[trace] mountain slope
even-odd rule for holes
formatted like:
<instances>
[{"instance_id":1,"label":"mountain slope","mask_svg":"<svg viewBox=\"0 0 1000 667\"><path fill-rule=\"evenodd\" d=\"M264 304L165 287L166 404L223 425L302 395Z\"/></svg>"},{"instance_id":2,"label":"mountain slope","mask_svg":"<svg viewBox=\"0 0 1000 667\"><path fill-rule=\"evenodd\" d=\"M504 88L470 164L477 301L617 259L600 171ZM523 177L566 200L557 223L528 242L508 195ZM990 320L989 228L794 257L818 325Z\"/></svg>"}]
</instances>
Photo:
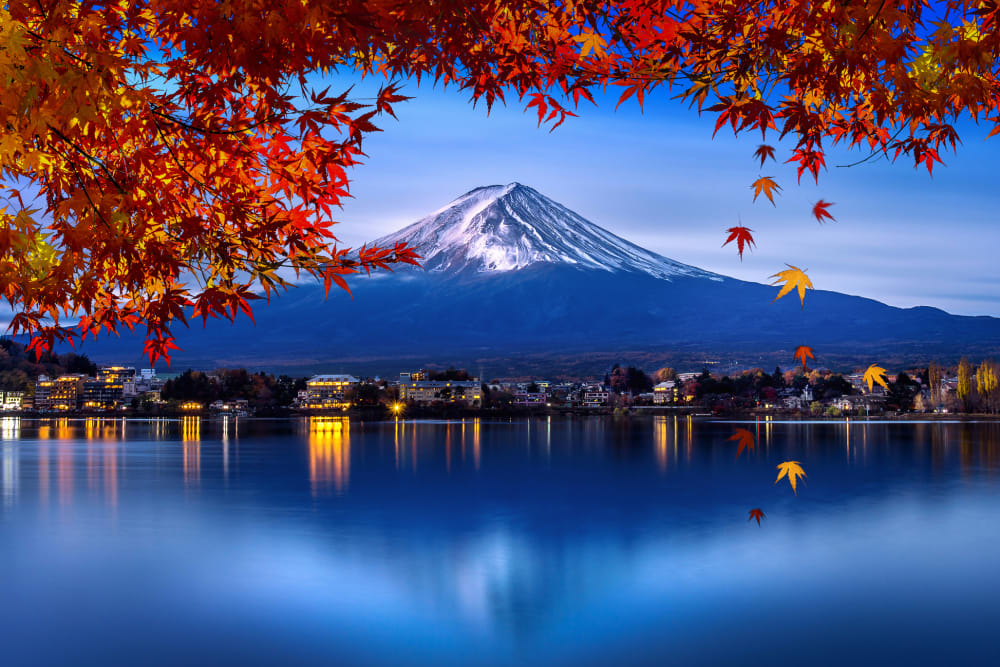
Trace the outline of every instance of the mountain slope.
<instances>
[{"instance_id":1,"label":"mountain slope","mask_svg":"<svg viewBox=\"0 0 1000 667\"><path fill-rule=\"evenodd\" d=\"M426 267L357 277L351 282L354 298L335 288L326 301L318 284L304 284L256 311L257 327L244 319L231 326L220 322L177 332L182 351L175 354L175 365L211 367L222 364L269 368L322 369L384 374L427 364L486 365L495 372L601 373L611 361L691 367L707 357L735 360L745 365L774 364L791 365L791 351L799 344L811 344L823 365L855 366L876 360L915 363L935 358L945 361L965 353L979 356L1000 353L1000 319L954 316L933 308L895 308L870 299L823 291L810 292L804 311L793 297L772 303L777 288L723 277L649 252L620 238L523 185L479 187L408 227L375 242L380 246L402 241L417 247ZM139 362L141 343L134 339L86 344L84 350L97 360Z\"/></svg>"},{"instance_id":2,"label":"mountain slope","mask_svg":"<svg viewBox=\"0 0 1000 667\"><path fill-rule=\"evenodd\" d=\"M611 272L625 271L643 273L666 280L679 276L702 277L718 280L722 277L663 257L633 244L592 223L527 186L512 182L505 186L494 185L474 189L424 218L394 233L374 241L374 245L390 247L400 241L415 246L423 257L422 263L426 271L456 274L469 271L481 273L514 271L538 264L559 264Z\"/></svg>"}]
</instances>

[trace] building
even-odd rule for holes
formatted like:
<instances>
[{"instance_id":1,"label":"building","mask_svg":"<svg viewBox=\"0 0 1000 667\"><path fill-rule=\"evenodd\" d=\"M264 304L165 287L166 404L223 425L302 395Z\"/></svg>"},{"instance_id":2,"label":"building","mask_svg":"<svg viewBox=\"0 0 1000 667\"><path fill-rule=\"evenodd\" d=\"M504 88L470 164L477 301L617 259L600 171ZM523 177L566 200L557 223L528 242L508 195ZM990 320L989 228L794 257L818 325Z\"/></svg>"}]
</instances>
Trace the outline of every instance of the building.
<instances>
[{"instance_id":1,"label":"building","mask_svg":"<svg viewBox=\"0 0 1000 667\"><path fill-rule=\"evenodd\" d=\"M608 406L610 399L610 393L602 387L590 387L585 390L583 398L583 407L599 407Z\"/></svg>"},{"instance_id":2,"label":"building","mask_svg":"<svg viewBox=\"0 0 1000 667\"><path fill-rule=\"evenodd\" d=\"M404 372L400 373L400 383L409 382L413 382L428 381L428 371L424 369L421 369L413 372Z\"/></svg>"},{"instance_id":3,"label":"building","mask_svg":"<svg viewBox=\"0 0 1000 667\"><path fill-rule=\"evenodd\" d=\"M830 406L846 411L880 412L884 409L886 401L886 397L882 395L876 395L869 394L865 395L846 395L835 398L830 401Z\"/></svg>"},{"instance_id":4,"label":"building","mask_svg":"<svg viewBox=\"0 0 1000 667\"><path fill-rule=\"evenodd\" d=\"M519 391L514 394L514 404L524 406L536 406L545 405L548 400L546 393L544 391L536 392Z\"/></svg>"},{"instance_id":5,"label":"building","mask_svg":"<svg viewBox=\"0 0 1000 667\"><path fill-rule=\"evenodd\" d=\"M318 375L311 378L307 382L307 395L305 401L300 404L301 409L345 409L351 406L347 394L348 390L356 386L361 382L358 378L348 375L338 375Z\"/></svg>"},{"instance_id":6,"label":"building","mask_svg":"<svg viewBox=\"0 0 1000 667\"><path fill-rule=\"evenodd\" d=\"M802 391L798 392L792 388L788 388L780 391L778 397L783 407L790 409L807 409L813 401L813 397L812 388L807 384Z\"/></svg>"},{"instance_id":7,"label":"building","mask_svg":"<svg viewBox=\"0 0 1000 667\"><path fill-rule=\"evenodd\" d=\"M429 380L400 383L400 400L422 404L440 403L459 404L480 407L482 398L482 387L477 377L467 381L433 381Z\"/></svg>"},{"instance_id":8,"label":"building","mask_svg":"<svg viewBox=\"0 0 1000 667\"><path fill-rule=\"evenodd\" d=\"M232 400L216 400L209 405L209 409L215 412L226 414L230 414L238 416L245 416L250 414L250 408L248 399L236 399Z\"/></svg>"},{"instance_id":9,"label":"building","mask_svg":"<svg viewBox=\"0 0 1000 667\"><path fill-rule=\"evenodd\" d=\"M677 383L673 381L666 381L658 384L653 387L653 401L654 405L670 404L675 402L678 396L678 392Z\"/></svg>"},{"instance_id":10,"label":"building","mask_svg":"<svg viewBox=\"0 0 1000 667\"><path fill-rule=\"evenodd\" d=\"M82 389L82 407L86 410L111 410L123 404L123 393L121 385L94 379L88 379L83 382Z\"/></svg>"},{"instance_id":11,"label":"building","mask_svg":"<svg viewBox=\"0 0 1000 667\"><path fill-rule=\"evenodd\" d=\"M137 395L137 373L135 367L111 366L107 366L98 369L97 379L110 384L121 385L123 397L127 399ZM156 377L154 372L152 377Z\"/></svg>"},{"instance_id":12,"label":"building","mask_svg":"<svg viewBox=\"0 0 1000 667\"><path fill-rule=\"evenodd\" d=\"M77 409L83 395L83 387L86 376L79 374L67 374L54 379L50 379L43 375L39 377L36 386L34 408L40 411L71 411Z\"/></svg>"},{"instance_id":13,"label":"building","mask_svg":"<svg viewBox=\"0 0 1000 667\"><path fill-rule=\"evenodd\" d=\"M132 367L114 366L106 366L98 370L97 378L85 380L83 384L82 407L88 410L111 410L120 408L126 405L133 397L137 396L137 382L136 369Z\"/></svg>"},{"instance_id":14,"label":"building","mask_svg":"<svg viewBox=\"0 0 1000 667\"><path fill-rule=\"evenodd\" d=\"M0 410L5 411L12 411L21 410L24 396L24 392L20 391L0 391Z\"/></svg>"}]
</instances>

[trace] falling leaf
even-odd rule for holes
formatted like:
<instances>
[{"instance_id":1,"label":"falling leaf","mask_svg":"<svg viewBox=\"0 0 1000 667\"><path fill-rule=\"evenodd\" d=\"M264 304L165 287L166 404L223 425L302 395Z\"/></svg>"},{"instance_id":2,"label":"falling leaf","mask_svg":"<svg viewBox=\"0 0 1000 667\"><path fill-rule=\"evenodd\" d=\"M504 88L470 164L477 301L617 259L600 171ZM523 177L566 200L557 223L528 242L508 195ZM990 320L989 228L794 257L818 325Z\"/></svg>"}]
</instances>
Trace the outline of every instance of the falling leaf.
<instances>
[{"instance_id":1,"label":"falling leaf","mask_svg":"<svg viewBox=\"0 0 1000 667\"><path fill-rule=\"evenodd\" d=\"M737 428L734 434L726 440L739 442L736 457L738 459L744 450L755 451L755 439L752 432L743 428Z\"/></svg>"},{"instance_id":2,"label":"falling leaf","mask_svg":"<svg viewBox=\"0 0 1000 667\"><path fill-rule=\"evenodd\" d=\"M742 226L728 228L729 236L722 247L735 240L737 243L738 251L741 261L745 246L752 249L755 243L751 233L752 229Z\"/></svg>"},{"instance_id":3,"label":"falling leaf","mask_svg":"<svg viewBox=\"0 0 1000 667\"><path fill-rule=\"evenodd\" d=\"M800 302L804 307L804 298L806 288L813 289L811 281L804 271L792 265L785 264L790 267L769 277L778 279L771 285L776 285L782 282L786 283L772 302L772 303L783 297L797 287L800 298Z\"/></svg>"},{"instance_id":4,"label":"falling leaf","mask_svg":"<svg viewBox=\"0 0 1000 667\"><path fill-rule=\"evenodd\" d=\"M864 373L863 380L869 386L869 392L873 391L874 384L878 384L887 390L889 389L886 376L886 369L883 368L873 363Z\"/></svg>"},{"instance_id":5,"label":"falling leaf","mask_svg":"<svg viewBox=\"0 0 1000 667\"><path fill-rule=\"evenodd\" d=\"M756 508L749 511L749 516L748 521L756 519L759 526L762 518L766 518L764 512L760 508Z\"/></svg>"},{"instance_id":6,"label":"falling leaf","mask_svg":"<svg viewBox=\"0 0 1000 667\"><path fill-rule=\"evenodd\" d=\"M769 145L760 144L754 153L754 156L760 159L761 166L763 167L765 160L769 158L773 160L775 159L774 154L774 147Z\"/></svg>"},{"instance_id":7,"label":"falling leaf","mask_svg":"<svg viewBox=\"0 0 1000 667\"><path fill-rule=\"evenodd\" d=\"M792 359L800 359L804 371L806 368L806 362L807 358L811 359L815 359L812 348L805 345L799 345L796 349Z\"/></svg>"},{"instance_id":8,"label":"falling leaf","mask_svg":"<svg viewBox=\"0 0 1000 667\"><path fill-rule=\"evenodd\" d=\"M797 484L797 477L807 477L798 461L787 461L775 466L779 471L775 484L787 475L787 477L795 494L797 495L796 482Z\"/></svg>"},{"instance_id":9,"label":"falling leaf","mask_svg":"<svg viewBox=\"0 0 1000 667\"><path fill-rule=\"evenodd\" d=\"M774 206L775 204L773 196L775 190L782 190L771 177L761 177L755 181L751 186L754 190L754 202L762 192Z\"/></svg>"},{"instance_id":10,"label":"falling leaf","mask_svg":"<svg viewBox=\"0 0 1000 667\"><path fill-rule=\"evenodd\" d=\"M826 210L834 204L821 199L813 206L812 213L819 223L823 223L825 217L832 221L836 219Z\"/></svg>"}]
</instances>

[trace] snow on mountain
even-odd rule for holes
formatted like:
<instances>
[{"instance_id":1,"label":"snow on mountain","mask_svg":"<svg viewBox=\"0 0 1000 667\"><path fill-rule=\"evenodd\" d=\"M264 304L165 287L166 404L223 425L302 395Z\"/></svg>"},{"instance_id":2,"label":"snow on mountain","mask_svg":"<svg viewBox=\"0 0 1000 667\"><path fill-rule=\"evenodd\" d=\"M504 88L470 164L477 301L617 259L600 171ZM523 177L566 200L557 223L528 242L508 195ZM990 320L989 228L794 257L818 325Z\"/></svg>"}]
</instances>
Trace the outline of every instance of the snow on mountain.
<instances>
[{"instance_id":1,"label":"snow on mountain","mask_svg":"<svg viewBox=\"0 0 1000 667\"><path fill-rule=\"evenodd\" d=\"M670 259L644 249L613 234L527 186L512 183L476 188L422 219L394 233L374 241L374 245L385 248L401 241L416 248L425 269L434 272L509 272L540 263L566 264L612 272L639 272L667 280L679 276L722 280L721 276Z\"/></svg>"}]
</instances>

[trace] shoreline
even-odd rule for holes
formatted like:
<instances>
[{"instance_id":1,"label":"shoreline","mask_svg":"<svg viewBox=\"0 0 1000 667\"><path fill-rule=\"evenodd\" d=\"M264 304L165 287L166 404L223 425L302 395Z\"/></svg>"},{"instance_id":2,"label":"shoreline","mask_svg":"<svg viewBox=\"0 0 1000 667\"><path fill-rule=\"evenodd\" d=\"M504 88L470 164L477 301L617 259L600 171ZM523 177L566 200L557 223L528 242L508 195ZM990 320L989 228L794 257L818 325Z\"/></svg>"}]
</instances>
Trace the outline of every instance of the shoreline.
<instances>
[{"instance_id":1,"label":"shoreline","mask_svg":"<svg viewBox=\"0 0 1000 667\"><path fill-rule=\"evenodd\" d=\"M390 409L367 408L331 411L283 411L272 414L243 414L199 412L174 412L152 413L122 412L92 412L48 413L29 411L12 411L1 414L0 419L15 418L34 420L87 419L148 421L155 420L181 420L194 417L208 421L220 421L228 419L253 420L290 420L315 417L342 418L362 422L368 421L461 420L473 418L502 419L556 417L564 418L583 417L608 417L620 420L636 418L674 416L695 419L699 421L742 422L764 421L801 422L936 422L1000 422L1000 414L976 413L914 413L832 416L770 411L762 412L739 412L716 414L701 412L691 408L661 408L639 405L639 409L604 408L480 409L410 409L396 416Z\"/></svg>"}]
</instances>

